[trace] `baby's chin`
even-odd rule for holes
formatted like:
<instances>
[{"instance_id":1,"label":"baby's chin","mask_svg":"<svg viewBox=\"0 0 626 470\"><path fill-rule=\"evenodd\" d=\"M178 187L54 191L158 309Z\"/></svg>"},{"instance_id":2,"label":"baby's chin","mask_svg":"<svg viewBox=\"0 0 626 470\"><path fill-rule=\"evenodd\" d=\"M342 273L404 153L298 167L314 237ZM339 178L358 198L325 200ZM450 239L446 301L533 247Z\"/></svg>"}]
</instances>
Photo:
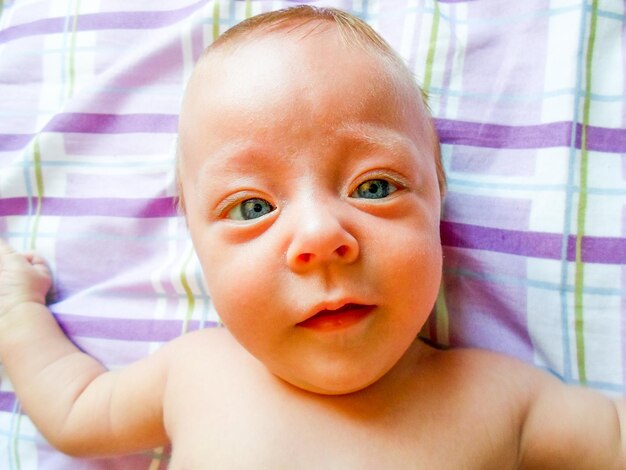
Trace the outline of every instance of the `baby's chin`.
<instances>
[{"instance_id":1,"label":"baby's chin","mask_svg":"<svg viewBox=\"0 0 626 470\"><path fill-rule=\"evenodd\" d=\"M398 380L402 381L415 373L414 368L423 359L431 355L435 350L420 340L416 339L410 344L409 348L398 357L400 351L387 355L383 361L381 356L368 360L345 363L330 361L308 362L306 367L289 367L284 364L279 364L274 368L269 364L265 364L266 369L283 382L307 392L323 395L343 395L367 391L380 391L394 387Z\"/></svg>"},{"instance_id":2,"label":"baby's chin","mask_svg":"<svg viewBox=\"0 0 626 470\"><path fill-rule=\"evenodd\" d=\"M292 386L304 391L321 395L344 395L359 392L368 388L380 380L388 370L383 371L375 376L358 377L353 375L349 375L341 377L304 377L293 374L283 374L274 372L270 369L269 371L278 378Z\"/></svg>"}]
</instances>

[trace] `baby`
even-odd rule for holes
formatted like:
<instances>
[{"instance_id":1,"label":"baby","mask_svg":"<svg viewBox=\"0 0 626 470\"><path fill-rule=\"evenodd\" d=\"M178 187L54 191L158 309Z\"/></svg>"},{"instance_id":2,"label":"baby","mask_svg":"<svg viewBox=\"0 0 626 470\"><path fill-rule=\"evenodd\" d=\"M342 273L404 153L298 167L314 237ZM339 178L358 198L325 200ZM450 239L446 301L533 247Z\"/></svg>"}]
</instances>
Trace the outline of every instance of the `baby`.
<instances>
[{"instance_id":1,"label":"baby","mask_svg":"<svg viewBox=\"0 0 626 470\"><path fill-rule=\"evenodd\" d=\"M64 452L82 457L130 453L172 442L172 469L235 468L614 469L626 467L621 425L625 406L594 392L568 387L546 374L508 358L475 350L438 351L416 338L435 301L441 277L442 254L439 237L440 204L445 184L434 130L420 92L404 64L370 27L344 12L303 6L253 17L224 34L201 58L188 84L180 118L178 171L181 203L213 302L227 329L203 329L170 342L154 354L122 370L109 371L70 343L44 304L52 278L42 258L16 253L3 242L0 246L0 356L26 412L50 442Z\"/></svg>"}]
</instances>

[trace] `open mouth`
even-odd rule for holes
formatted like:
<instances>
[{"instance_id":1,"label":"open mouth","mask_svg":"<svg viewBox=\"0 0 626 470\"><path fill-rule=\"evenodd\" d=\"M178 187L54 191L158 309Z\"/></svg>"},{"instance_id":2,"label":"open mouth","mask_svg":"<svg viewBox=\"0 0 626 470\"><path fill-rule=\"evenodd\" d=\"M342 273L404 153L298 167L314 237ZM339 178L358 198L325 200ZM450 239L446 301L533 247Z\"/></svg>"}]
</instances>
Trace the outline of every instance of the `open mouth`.
<instances>
[{"instance_id":1,"label":"open mouth","mask_svg":"<svg viewBox=\"0 0 626 470\"><path fill-rule=\"evenodd\" d=\"M324 309L311 317L299 323L298 326L314 330L323 331L332 331L347 328L359 322L367 316L376 307L373 305L367 305L348 303L337 309L333 310Z\"/></svg>"}]
</instances>

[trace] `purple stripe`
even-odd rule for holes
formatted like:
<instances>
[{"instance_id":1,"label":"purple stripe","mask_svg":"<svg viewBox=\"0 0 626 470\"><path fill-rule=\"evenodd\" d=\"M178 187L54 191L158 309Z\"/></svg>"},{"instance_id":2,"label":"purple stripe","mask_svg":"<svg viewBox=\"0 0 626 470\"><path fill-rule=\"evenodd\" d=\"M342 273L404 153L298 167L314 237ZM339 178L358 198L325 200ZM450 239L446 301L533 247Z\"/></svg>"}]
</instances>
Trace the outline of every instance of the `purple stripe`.
<instances>
[{"instance_id":1,"label":"purple stripe","mask_svg":"<svg viewBox=\"0 0 626 470\"><path fill-rule=\"evenodd\" d=\"M56 115L44 128L43 132L91 133L102 134L113 134L142 132L159 133L176 133L178 116L169 114L126 114L122 115L87 113L65 113Z\"/></svg>"},{"instance_id":2,"label":"purple stripe","mask_svg":"<svg viewBox=\"0 0 626 470\"><path fill-rule=\"evenodd\" d=\"M512 254L516 255L559 260L561 256L562 235L553 233L523 231L499 229L444 221L441 225L441 232L442 242L444 246L475 249ZM598 237L584 236L582 240L582 261L588 263L619 264L626 264L626 239L611 237ZM567 255L568 261L575 261L576 236L570 235L568 239Z\"/></svg>"},{"instance_id":3,"label":"purple stripe","mask_svg":"<svg viewBox=\"0 0 626 470\"><path fill-rule=\"evenodd\" d=\"M22 197L16 198L8 198L0 199L0 216L27 215L29 206L28 202L28 198Z\"/></svg>"},{"instance_id":4,"label":"purple stripe","mask_svg":"<svg viewBox=\"0 0 626 470\"><path fill-rule=\"evenodd\" d=\"M520 126L508 126L504 125L442 119L436 119L435 123L442 143L492 148L528 149L533 148L564 147L570 147L572 126L571 122L558 122L538 125ZM626 129L608 128L587 126L587 150L620 153L626 152ZM582 125L577 123L576 130L576 147L580 149L581 145Z\"/></svg>"},{"instance_id":5,"label":"purple stripe","mask_svg":"<svg viewBox=\"0 0 626 470\"><path fill-rule=\"evenodd\" d=\"M0 151L5 151L20 150L27 146L30 141L33 137L33 134L0 134Z\"/></svg>"},{"instance_id":6,"label":"purple stripe","mask_svg":"<svg viewBox=\"0 0 626 470\"><path fill-rule=\"evenodd\" d=\"M15 394L11 392L0 392L0 411L10 412L14 411L16 400Z\"/></svg>"},{"instance_id":7,"label":"purple stripe","mask_svg":"<svg viewBox=\"0 0 626 470\"><path fill-rule=\"evenodd\" d=\"M77 27L78 31L89 31L111 29L148 29L164 27L174 24L188 16L203 6L207 0L203 0L178 10L160 11L128 12L115 12L83 14L78 17ZM60 33L66 30L66 17L54 17L12 26L0 31L0 44L13 40L29 36Z\"/></svg>"},{"instance_id":8,"label":"purple stripe","mask_svg":"<svg viewBox=\"0 0 626 470\"><path fill-rule=\"evenodd\" d=\"M103 134L148 133L177 133L178 116L170 114L122 114L124 115L89 113L63 113L54 116L48 124L43 128L42 132L57 132ZM0 151L9 151L22 149L34 138L35 134L0 134Z\"/></svg>"},{"instance_id":9,"label":"purple stripe","mask_svg":"<svg viewBox=\"0 0 626 470\"><path fill-rule=\"evenodd\" d=\"M56 132L102 134L149 133L169 133L173 134L177 132L178 116L171 114L110 114L88 113L62 113L54 116L48 124L43 128L42 132ZM22 149L34 138L35 134L0 134L0 151L9 151Z\"/></svg>"},{"instance_id":10,"label":"purple stripe","mask_svg":"<svg viewBox=\"0 0 626 470\"><path fill-rule=\"evenodd\" d=\"M164 342L169 341L181 335L183 324L181 320L122 319L61 314L55 313L56 320L64 331L70 337L109 339L131 341ZM197 321L190 321L187 330L192 331L198 330L201 324Z\"/></svg>"},{"instance_id":11,"label":"purple stripe","mask_svg":"<svg viewBox=\"0 0 626 470\"><path fill-rule=\"evenodd\" d=\"M606 152L622 153L626 152L626 129L609 128L589 126L587 128L587 147L589 150ZM578 124L577 127L577 137L576 144L577 148L581 148L582 125Z\"/></svg>"},{"instance_id":12,"label":"purple stripe","mask_svg":"<svg viewBox=\"0 0 626 470\"><path fill-rule=\"evenodd\" d=\"M45 216L71 216L75 217L86 216L99 216L145 218L170 217L177 215L176 204L176 197L166 197L150 199L144 198L68 198L46 197L42 201L41 214ZM0 216L28 215L28 198L12 198L0 199Z\"/></svg>"}]
</instances>

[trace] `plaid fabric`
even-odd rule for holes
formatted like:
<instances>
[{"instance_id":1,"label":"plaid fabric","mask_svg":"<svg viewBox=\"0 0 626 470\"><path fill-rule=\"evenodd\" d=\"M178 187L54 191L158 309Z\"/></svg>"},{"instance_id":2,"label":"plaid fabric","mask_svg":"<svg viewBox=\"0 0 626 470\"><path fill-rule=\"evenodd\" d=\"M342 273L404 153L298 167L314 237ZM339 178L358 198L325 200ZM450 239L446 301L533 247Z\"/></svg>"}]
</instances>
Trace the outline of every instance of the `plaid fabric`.
<instances>
[{"instance_id":1,"label":"plaid fabric","mask_svg":"<svg viewBox=\"0 0 626 470\"><path fill-rule=\"evenodd\" d=\"M626 373L625 323L626 301L626 17L622 0L528 0L524 2L446 0L338 0L317 3L347 9L371 23L405 59L427 92L440 135L449 184L441 229L444 252L444 280L436 311L423 333L441 344L482 347L510 354L550 370L567 382L584 384L609 393L623 393ZM298 3L285 1L118 1L0 0L0 236L19 250L36 249L48 258L55 275L56 300L51 307L65 331L80 347L114 369L151 352L162 343L189 330L218 325L183 220L176 214L173 148L182 89L196 58L217 34L249 15ZM116 459L77 460L52 450L22 413L5 374L0 375L0 469L159 469L167 466L167 449Z\"/></svg>"}]
</instances>

